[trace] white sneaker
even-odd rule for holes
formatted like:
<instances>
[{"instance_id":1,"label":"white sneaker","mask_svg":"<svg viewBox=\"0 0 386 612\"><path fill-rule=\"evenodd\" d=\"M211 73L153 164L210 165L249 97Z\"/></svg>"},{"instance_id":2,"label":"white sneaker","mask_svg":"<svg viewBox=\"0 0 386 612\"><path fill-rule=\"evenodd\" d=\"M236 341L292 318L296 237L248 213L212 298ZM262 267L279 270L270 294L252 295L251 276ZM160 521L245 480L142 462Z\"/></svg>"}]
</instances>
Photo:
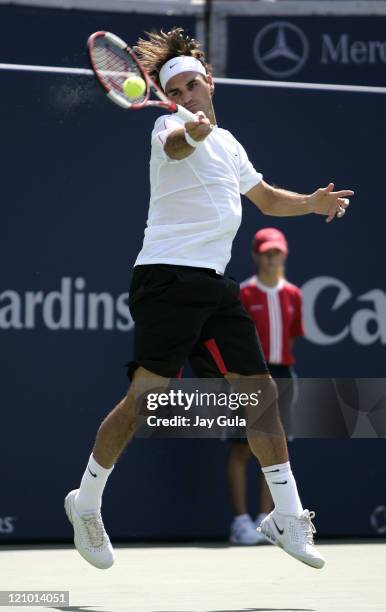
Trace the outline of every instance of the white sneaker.
<instances>
[{"instance_id":1,"label":"white sneaker","mask_svg":"<svg viewBox=\"0 0 386 612\"><path fill-rule=\"evenodd\" d=\"M280 547L286 552L298 560L310 566L318 569L323 567L326 562L314 546L313 535L316 531L312 521L315 515L315 513L305 509L299 517L291 515L285 515L273 510L262 522L258 530L272 543Z\"/></svg>"},{"instance_id":2,"label":"white sneaker","mask_svg":"<svg viewBox=\"0 0 386 612\"><path fill-rule=\"evenodd\" d=\"M74 543L81 556L91 564L100 569L106 569L112 566L114 562L114 552L109 538L104 528L102 518L100 513L85 513L79 514L75 507L75 500L78 490L73 490L66 496L64 505L67 516L74 529Z\"/></svg>"},{"instance_id":3,"label":"white sneaker","mask_svg":"<svg viewBox=\"0 0 386 612\"><path fill-rule=\"evenodd\" d=\"M235 517L231 525L231 531L229 540L231 544L238 545L253 545L258 544L261 536L257 532L254 524L250 516L246 514Z\"/></svg>"}]
</instances>

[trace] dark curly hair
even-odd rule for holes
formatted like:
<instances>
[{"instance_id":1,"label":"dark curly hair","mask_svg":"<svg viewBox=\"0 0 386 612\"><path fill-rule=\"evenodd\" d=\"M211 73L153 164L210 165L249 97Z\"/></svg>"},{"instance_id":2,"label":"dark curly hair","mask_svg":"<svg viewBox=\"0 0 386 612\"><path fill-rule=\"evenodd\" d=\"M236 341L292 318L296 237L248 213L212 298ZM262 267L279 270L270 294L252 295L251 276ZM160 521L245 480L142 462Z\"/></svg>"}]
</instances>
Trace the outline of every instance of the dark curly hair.
<instances>
[{"instance_id":1,"label":"dark curly hair","mask_svg":"<svg viewBox=\"0 0 386 612\"><path fill-rule=\"evenodd\" d=\"M147 39L140 38L136 44L134 49L144 67L156 83L160 86L159 73L163 65L168 61L174 57L181 56L193 56L202 63L208 73L212 71L211 65L206 62L204 53L200 48L200 43L196 40L184 34L184 29L180 27L174 27L168 32L164 32L161 28L160 32L145 32Z\"/></svg>"}]
</instances>

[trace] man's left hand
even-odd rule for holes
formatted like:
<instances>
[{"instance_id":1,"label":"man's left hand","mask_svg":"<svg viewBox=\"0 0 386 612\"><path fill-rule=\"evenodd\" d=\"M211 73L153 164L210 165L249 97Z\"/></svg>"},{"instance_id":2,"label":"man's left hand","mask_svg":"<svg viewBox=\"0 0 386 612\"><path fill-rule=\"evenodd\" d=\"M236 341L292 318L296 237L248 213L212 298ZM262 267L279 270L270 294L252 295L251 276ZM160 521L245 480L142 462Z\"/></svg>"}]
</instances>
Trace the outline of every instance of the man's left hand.
<instances>
[{"instance_id":1,"label":"man's left hand","mask_svg":"<svg viewBox=\"0 0 386 612\"><path fill-rule=\"evenodd\" d=\"M327 216L326 222L331 222L336 215L339 219L344 215L349 204L348 196L354 195L353 190L344 190L333 192L334 184L330 183L327 187L317 189L314 193L310 195L309 200L312 212Z\"/></svg>"}]
</instances>

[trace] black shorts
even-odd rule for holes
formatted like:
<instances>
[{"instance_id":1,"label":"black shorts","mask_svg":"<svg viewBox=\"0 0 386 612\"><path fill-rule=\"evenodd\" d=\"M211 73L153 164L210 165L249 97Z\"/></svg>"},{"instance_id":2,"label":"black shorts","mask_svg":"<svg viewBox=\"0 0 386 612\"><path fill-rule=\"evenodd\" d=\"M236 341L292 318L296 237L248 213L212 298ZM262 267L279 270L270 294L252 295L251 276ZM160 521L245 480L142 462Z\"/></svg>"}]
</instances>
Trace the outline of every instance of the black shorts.
<instances>
[{"instance_id":1,"label":"black shorts","mask_svg":"<svg viewBox=\"0 0 386 612\"><path fill-rule=\"evenodd\" d=\"M173 378L178 376L186 361L190 361L194 373L198 377L221 375L231 372L247 375L267 373L267 368L255 326L239 300L239 284L233 279L224 277L209 269L165 264L135 266L129 293L129 303L131 314L135 323L133 361L128 364L128 375L130 379L138 365L163 377Z\"/></svg>"}]
</instances>

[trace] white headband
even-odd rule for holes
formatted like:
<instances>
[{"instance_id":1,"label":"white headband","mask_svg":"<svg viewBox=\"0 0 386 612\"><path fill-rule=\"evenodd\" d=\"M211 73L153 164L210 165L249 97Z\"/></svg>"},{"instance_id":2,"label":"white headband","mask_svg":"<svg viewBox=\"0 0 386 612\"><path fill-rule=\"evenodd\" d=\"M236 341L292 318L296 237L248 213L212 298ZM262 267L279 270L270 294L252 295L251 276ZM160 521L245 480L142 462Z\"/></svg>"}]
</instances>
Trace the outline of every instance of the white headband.
<instances>
[{"instance_id":1,"label":"white headband","mask_svg":"<svg viewBox=\"0 0 386 612\"><path fill-rule=\"evenodd\" d=\"M205 68L201 62L192 56L179 56L171 59L163 65L159 73L159 77L162 88L165 90L166 85L170 78L174 77L174 76L183 72L192 71L198 72L204 75L207 75Z\"/></svg>"}]
</instances>

